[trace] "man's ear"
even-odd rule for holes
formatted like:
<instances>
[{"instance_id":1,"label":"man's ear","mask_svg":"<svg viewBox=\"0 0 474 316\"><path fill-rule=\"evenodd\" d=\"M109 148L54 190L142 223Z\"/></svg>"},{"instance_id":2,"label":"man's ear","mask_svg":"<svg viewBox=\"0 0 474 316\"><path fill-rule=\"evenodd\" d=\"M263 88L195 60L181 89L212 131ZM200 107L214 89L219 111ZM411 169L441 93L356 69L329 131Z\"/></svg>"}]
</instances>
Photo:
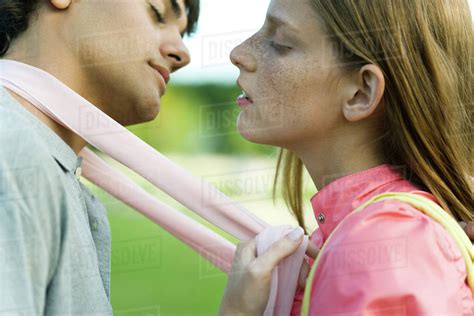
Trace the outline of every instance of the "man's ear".
<instances>
[{"instance_id":1,"label":"man's ear","mask_svg":"<svg viewBox=\"0 0 474 316\"><path fill-rule=\"evenodd\" d=\"M361 120L368 117L375 111L383 96L385 88L385 80L382 72L380 68L373 64L368 64L361 68L354 78L356 81L356 90L352 97L343 104L343 115L348 121L353 122Z\"/></svg>"},{"instance_id":2,"label":"man's ear","mask_svg":"<svg viewBox=\"0 0 474 316\"><path fill-rule=\"evenodd\" d=\"M73 0L50 0L50 3L57 9L62 10L66 9L71 5L72 1Z\"/></svg>"}]
</instances>

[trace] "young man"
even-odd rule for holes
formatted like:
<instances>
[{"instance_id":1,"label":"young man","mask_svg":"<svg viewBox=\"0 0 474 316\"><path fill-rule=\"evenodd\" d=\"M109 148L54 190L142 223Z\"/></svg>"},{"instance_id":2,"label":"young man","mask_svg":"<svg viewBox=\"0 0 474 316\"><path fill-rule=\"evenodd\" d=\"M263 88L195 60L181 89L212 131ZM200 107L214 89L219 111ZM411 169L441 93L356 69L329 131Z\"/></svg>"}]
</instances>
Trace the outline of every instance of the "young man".
<instances>
[{"instance_id":1,"label":"young man","mask_svg":"<svg viewBox=\"0 0 474 316\"><path fill-rule=\"evenodd\" d=\"M81 160L76 155L87 143L78 136L61 126L12 91L0 87L0 255L0 314L31 315L112 315L110 300L110 232L105 209L79 180ZM153 120L159 112L160 98L164 93L171 73L187 65L191 58L182 40L183 34L193 32L199 13L199 0L82 1L70 0L8 0L0 2L0 57L24 63L47 71L123 125L135 124Z\"/></svg>"}]
</instances>

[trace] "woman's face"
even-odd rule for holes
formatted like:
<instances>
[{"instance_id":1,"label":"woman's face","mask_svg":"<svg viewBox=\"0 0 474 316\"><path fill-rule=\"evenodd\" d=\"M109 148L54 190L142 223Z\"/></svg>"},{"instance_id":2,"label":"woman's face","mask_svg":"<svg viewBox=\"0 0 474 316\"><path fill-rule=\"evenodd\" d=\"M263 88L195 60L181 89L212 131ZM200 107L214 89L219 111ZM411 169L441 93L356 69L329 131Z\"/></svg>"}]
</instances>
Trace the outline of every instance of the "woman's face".
<instances>
[{"instance_id":1,"label":"woman's face","mask_svg":"<svg viewBox=\"0 0 474 316\"><path fill-rule=\"evenodd\" d=\"M248 98L239 97L238 102L242 109L238 121L238 128L243 137L253 142L273 145L291 149L322 138L330 132L334 132L344 119L341 108L342 97L338 95L338 87L342 82L342 72L331 40L325 35L309 0L272 0L269 7L266 20L262 28L255 34L233 50L231 60L240 70L238 83Z\"/></svg>"},{"instance_id":2,"label":"woman's face","mask_svg":"<svg viewBox=\"0 0 474 316\"><path fill-rule=\"evenodd\" d=\"M98 1L77 1L68 9L73 11L68 25L70 29L66 30L66 36L75 58L79 62L85 85L84 89L92 102L121 123L127 125L153 120L159 112L160 98L165 92L167 82L171 73L187 65L190 61L189 53L182 40L182 36L187 27L186 9L183 0L100 0Z\"/></svg>"}]
</instances>

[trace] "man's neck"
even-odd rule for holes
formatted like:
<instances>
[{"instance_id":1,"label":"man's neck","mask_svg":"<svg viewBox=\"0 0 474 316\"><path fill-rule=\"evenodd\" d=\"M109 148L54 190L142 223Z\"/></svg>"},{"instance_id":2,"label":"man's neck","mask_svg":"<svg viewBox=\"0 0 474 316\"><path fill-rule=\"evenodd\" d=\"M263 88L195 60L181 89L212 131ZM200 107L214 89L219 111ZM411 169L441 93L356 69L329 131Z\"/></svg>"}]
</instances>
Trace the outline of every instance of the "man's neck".
<instances>
[{"instance_id":1,"label":"man's neck","mask_svg":"<svg viewBox=\"0 0 474 316\"><path fill-rule=\"evenodd\" d=\"M16 54L14 48L12 53L4 58L24 63L43 70L51 74L60 80L72 89L79 93L81 88L80 83L81 83L80 76L68 59L56 57L53 63L46 61L39 56L27 58ZM13 97L26 109L30 112L46 125L53 131L71 147L77 155L88 143L78 135L55 121L39 110L31 103L12 91L8 90ZM61 55L59 51L57 55Z\"/></svg>"},{"instance_id":2,"label":"man's neck","mask_svg":"<svg viewBox=\"0 0 474 316\"><path fill-rule=\"evenodd\" d=\"M76 134L55 121L42 112L38 109L32 104L17 94L12 91L8 89L6 90L27 110L35 116L61 138L66 143L71 147L73 151L77 154L87 145L86 141Z\"/></svg>"}]
</instances>

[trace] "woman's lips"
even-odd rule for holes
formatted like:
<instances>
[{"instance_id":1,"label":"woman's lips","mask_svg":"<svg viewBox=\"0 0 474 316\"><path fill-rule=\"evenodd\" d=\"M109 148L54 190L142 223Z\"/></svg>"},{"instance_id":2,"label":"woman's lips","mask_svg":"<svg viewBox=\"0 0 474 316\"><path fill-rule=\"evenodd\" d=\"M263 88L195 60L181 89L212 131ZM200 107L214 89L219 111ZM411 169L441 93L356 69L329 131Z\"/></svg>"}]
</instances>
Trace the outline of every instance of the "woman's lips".
<instances>
[{"instance_id":1,"label":"woman's lips","mask_svg":"<svg viewBox=\"0 0 474 316\"><path fill-rule=\"evenodd\" d=\"M253 104L254 102L251 97L247 94L245 90L242 86L240 80L237 80L237 85L242 89L242 93L237 99L236 103L241 107L247 107Z\"/></svg>"},{"instance_id":2,"label":"woman's lips","mask_svg":"<svg viewBox=\"0 0 474 316\"><path fill-rule=\"evenodd\" d=\"M241 107L245 107L249 106L253 104L253 100L248 97L244 93L237 98L237 104Z\"/></svg>"}]
</instances>

